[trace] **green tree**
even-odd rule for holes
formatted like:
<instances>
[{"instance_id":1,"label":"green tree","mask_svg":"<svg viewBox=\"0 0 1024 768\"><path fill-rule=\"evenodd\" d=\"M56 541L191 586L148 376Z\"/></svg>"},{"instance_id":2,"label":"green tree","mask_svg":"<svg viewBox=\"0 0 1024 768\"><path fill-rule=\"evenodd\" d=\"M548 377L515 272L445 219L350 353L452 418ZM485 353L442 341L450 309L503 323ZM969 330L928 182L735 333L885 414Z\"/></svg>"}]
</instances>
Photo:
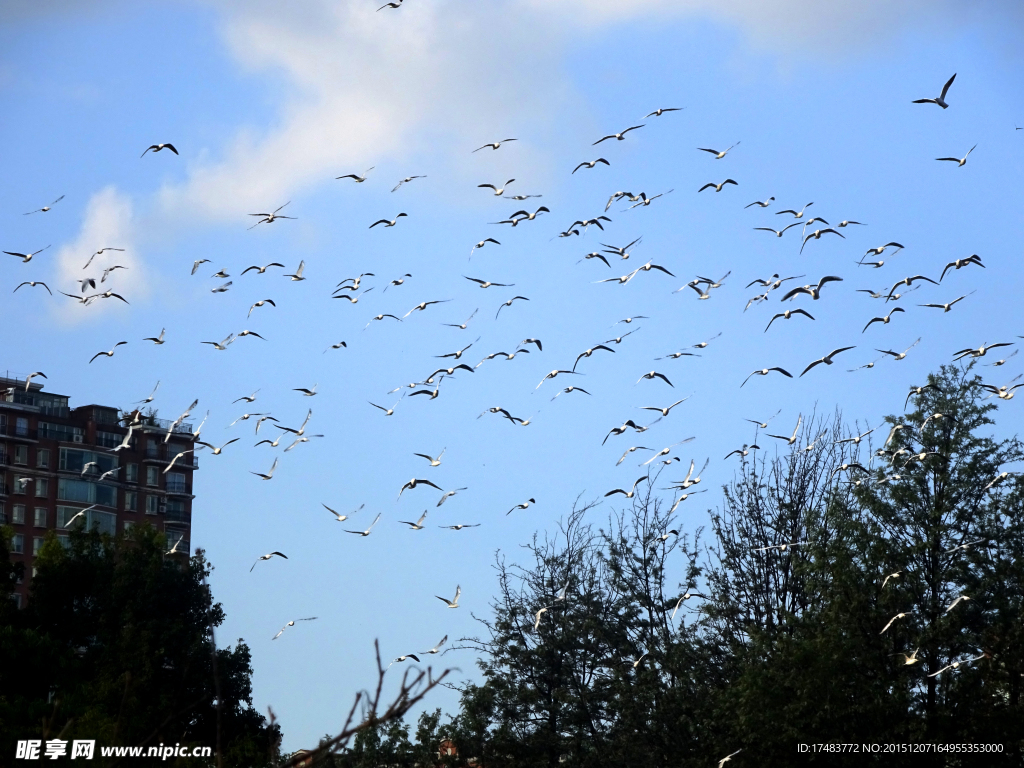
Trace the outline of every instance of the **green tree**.
<instances>
[{"instance_id":1,"label":"green tree","mask_svg":"<svg viewBox=\"0 0 1024 768\"><path fill-rule=\"evenodd\" d=\"M51 533L39 554L28 607L21 611L4 614L3 645L14 648L21 663L0 668L0 718L5 723L2 754L13 754L13 740L31 738L95 739L99 745L153 745L161 743L214 747L223 766L273 765L281 733L251 707L251 653L240 639L233 648L215 648L214 631L224 620L222 607L214 602L206 580L212 569L200 549L192 558L166 558L164 535L145 525L113 538L93 533L72 532L67 548ZM216 764L212 761L179 760L179 764Z\"/></svg>"},{"instance_id":2,"label":"green tree","mask_svg":"<svg viewBox=\"0 0 1024 768\"><path fill-rule=\"evenodd\" d=\"M708 629L726 648L726 686L719 691L717 719L731 724L726 733L734 746L756 747L759 765L798 765L818 758L793 754L798 742L868 742L1001 743L1004 754L957 756L957 765L1019 765L1024 711L1020 707L1022 494L1020 480L1000 471L1024 457L1017 438L998 441L981 433L993 423L994 408L970 367L947 366L917 392L912 413L886 419L874 457L854 454L839 417L831 424L829 440L812 453L801 450L802 437L787 454L744 469L726 493L725 513L712 516L717 548L707 568L709 582ZM887 755L887 765L951 764L947 755ZM830 765L860 765L863 755L831 755Z\"/></svg>"},{"instance_id":3,"label":"green tree","mask_svg":"<svg viewBox=\"0 0 1024 768\"><path fill-rule=\"evenodd\" d=\"M863 483L857 491L864 523L871 536L877 584L892 574L885 589L877 588L882 617L907 614L886 633L895 653L917 649L918 662L903 677L910 703L908 713L922 739L931 741L1002 742L1019 757L1024 741L1024 713L1020 701L1022 658L1021 634L1024 512L1022 481L1003 469L1024 460L1024 445L1016 437L998 440L981 432L994 423L996 409L972 364L943 366L922 388L912 388L914 410L901 418L889 417L890 438L878 453L888 462L874 483Z\"/></svg>"}]
</instances>

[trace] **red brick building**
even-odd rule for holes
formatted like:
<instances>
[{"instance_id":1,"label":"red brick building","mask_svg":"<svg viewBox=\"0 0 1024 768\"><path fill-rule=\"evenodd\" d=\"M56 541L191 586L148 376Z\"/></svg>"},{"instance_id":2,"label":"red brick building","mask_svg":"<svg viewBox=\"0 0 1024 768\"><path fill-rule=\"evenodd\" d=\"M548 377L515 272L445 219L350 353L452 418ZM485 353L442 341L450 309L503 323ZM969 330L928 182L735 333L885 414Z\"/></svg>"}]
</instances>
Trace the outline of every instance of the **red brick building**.
<instances>
[{"instance_id":1,"label":"red brick building","mask_svg":"<svg viewBox=\"0 0 1024 768\"><path fill-rule=\"evenodd\" d=\"M170 470L163 471L175 456L194 447L191 423L177 424L140 414L123 414L115 407L89 404L70 409L68 396L46 392L36 378L29 383L8 374L0 377L0 525L14 530L10 544L12 561L25 563L25 576L16 588L15 599L20 607L27 601L34 557L49 529L66 538L69 521L72 527L87 527L112 535L147 520L166 535L169 550L177 543L177 551L189 553L192 504L192 474L199 467L193 452L178 460ZM120 448L133 421L128 447Z\"/></svg>"}]
</instances>

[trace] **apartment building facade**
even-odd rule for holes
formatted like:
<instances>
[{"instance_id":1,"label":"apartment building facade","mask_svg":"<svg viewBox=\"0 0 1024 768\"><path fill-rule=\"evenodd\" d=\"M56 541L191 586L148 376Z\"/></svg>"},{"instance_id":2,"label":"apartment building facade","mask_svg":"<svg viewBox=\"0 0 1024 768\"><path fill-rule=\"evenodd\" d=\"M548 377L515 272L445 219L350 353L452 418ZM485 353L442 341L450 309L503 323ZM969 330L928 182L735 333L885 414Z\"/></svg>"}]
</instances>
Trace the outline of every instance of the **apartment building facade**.
<instances>
[{"instance_id":1,"label":"apartment building facade","mask_svg":"<svg viewBox=\"0 0 1024 768\"><path fill-rule=\"evenodd\" d=\"M115 407L91 404L70 408L68 396L43 391L45 386L9 375L0 377L0 525L14 530L10 544L12 561L24 563L24 577L17 586L14 598L19 607L27 603L35 557L48 531L55 530L59 538L67 538L70 527L93 529L112 535L147 521L167 536L168 548L186 554L190 552L193 473L199 466L192 452L164 471L175 456L194 447L191 423L176 424L137 412L124 413Z\"/></svg>"}]
</instances>

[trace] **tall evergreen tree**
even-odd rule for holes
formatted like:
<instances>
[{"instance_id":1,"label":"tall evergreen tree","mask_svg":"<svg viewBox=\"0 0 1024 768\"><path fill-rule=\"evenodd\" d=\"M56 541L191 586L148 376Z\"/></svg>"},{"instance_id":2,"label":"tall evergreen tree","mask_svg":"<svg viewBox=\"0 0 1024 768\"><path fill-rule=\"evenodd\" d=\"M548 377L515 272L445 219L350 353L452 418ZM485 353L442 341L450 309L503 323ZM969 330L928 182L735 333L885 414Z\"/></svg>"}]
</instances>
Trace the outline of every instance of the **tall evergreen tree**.
<instances>
[{"instance_id":1,"label":"tall evergreen tree","mask_svg":"<svg viewBox=\"0 0 1024 768\"><path fill-rule=\"evenodd\" d=\"M1013 738L1019 751L1024 733L1019 697L1021 662L1020 638L1022 594L1012 586L1021 584L1023 562L1020 558L1024 512L1021 477L1001 474L1024 459L1024 445L1016 437L999 440L981 432L994 423L996 405L988 400L972 365L944 367L913 395L914 410L901 418L889 417L891 439L878 453L889 463L875 482L862 484L857 495L873 547L877 584L892 576L877 598L884 615L907 614L886 632L895 652L916 649L919 662L904 676L911 701L909 714L916 721L915 734L924 740L976 741Z\"/></svg>"}]
</instances>

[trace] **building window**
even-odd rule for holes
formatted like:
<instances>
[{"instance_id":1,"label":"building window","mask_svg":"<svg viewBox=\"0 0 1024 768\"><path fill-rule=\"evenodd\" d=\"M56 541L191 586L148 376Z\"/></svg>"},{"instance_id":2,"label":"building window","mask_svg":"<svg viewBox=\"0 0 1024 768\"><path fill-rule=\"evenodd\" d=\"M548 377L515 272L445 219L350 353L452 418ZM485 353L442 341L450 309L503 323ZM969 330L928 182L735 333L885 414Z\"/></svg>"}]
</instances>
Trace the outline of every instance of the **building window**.
<instances>
[{"instance_id":1,"label":"building window","mask_svg":"<svg viewBox=\"0 0 1024 768\"><path fill-rule=\"evenodd\" d=\"M28 419L23 417L18 417L16 420L16 427L15 434L19 436L28 436L29 432L28 425Z\"/></svg>"},{"instance_id":2,"label":"building window","mask_svg":"<svg viewBox=\"0 0 1024 768\"><path fill-rule=\"evenodd\" d=\"M158 486L159 480L159 467L147 466L146 469L146 485L149 486L154 487Z\"/></svg>"},{"instance_id":3,"label":"building window","mask_svg":"<svg viewBox=\"0 0 1024 768\"><path fill-rule=\"evenodd\" d=\"M97 510L90 510L87 514L89 518L89 524L90 530L97 530L102 534L106 534L112 536L116 535L116 514L104 512Z\"/></svg>"},{"instance_id":4,"label":"building window","mask_svg":"<svg viewBox=\"0 0 1024 768\"><path fill-rule=\"evenodd\" d=\"M19 593L13 593L12 598L16 608L20 609L22 606L22 595Z\"/></svg>"},{"instance_id":5,"label":"building window","mask_svg":"<svg viewBox=\"0 0 1024 768\"><path fill-rule=\"evenodd\" d=\"M13 462L16 465L28 465L28 447L24 445L14 445Z\"/></svg>"},{"instance_id":6,"label":"building window","mask_svg":"<svg viewBox=\"0 0 1024 768\"><path fill-rule=\"evenodd\" d=\"M114 535L116 531L116 514L90 509L76 519L74 517L84 510L78 508L59 506L57 510L57 526L61 529L67 529L68 523L74 520L72 524L76 529L83 528L87 530L97 530L102 534Z\"/></svg>"},{"instance_id":7,"label":"building window","mask_svg":"<svg viewBox=\"0 0 1024 768\"><path fill-rule=\"evenodd\" d=\"M48 478L37 478L35 481L35 496L39 498L47 498L49 494Z\"/></svg>"},{"instance_id":8,"label":"building window","mask_svg":"<svg viewBox=\"0 0 1024 768\"><path fill-rule=\"evenodd\" d=\"M75 519L81 509L73 507L57 506L56 511L57 528L62 529L67 529L69 522L74 519L76 527L81 528L85 526L85 519L89 512L84 515Z\"/></svg>"},{"instance_id":9,"label":"building window","mask_svg":"<svg viewBox=\"0 0 1024 768\"><path fill-rule=\"evenodd\" d=\"M36 507L34 510L34 523L35 527L41 527L43 528L47 527L47 509L44 507Z\"/></svg>"},{"instance_id":10,"label":"building window","mask_svg":"<svg viewBox=\"0 0 1024 768\"><path fill-rule=\"evenodd\" d=\"M12 508L12 524L24 524L25 520L25 505L19 504L15 504Z\"/></svg>"},{"instance_id":11,"label":"building window","mask_svg":"<svg viewBox=\"0 0 1024 768\"><path fill-rule=\"evenodd\" d=\"M165 482L165 490L170 493L187 493L186 480L185 473L169 472L166 477Z\"/></svg>"},{"instance_id":12,"label":"building window","mask_svg":"<svg viewBox=\"0 0 1024 768\"><path fill-rule=\"evenodd\" d=\"M93 476L99 475L117 467L117 457L108 454L70 448L60 448L59 469L81 473L87 464L92 463L96 466L89 467L88 475Z\"/></svg>"},{"instance_id":13,"label":"building window","mask_svg":"<svg viewBox=\"0 0 1024 768\"><path fill-rule=\"evenodd\" d=\"M96 444L106 448L114 448L122 442L122 435L115 433L106 432L97 430L96 435Z\"/></svg>"},{"instance_id":14,"label":"building window","mask_svg":"<svg viewBox=\"0 0 1024 768\"><path fill-rule=\"evenodd\" d=\"M24 554L24 537L20 534L13 534L11 546L12 546L11 552L14 554Z\"/></svg>"},{"instance_id":15,"label":"building window","mask_svg":"<svg viewBox=\"0 0 1024 768\"><path fill-rule=\"evenodd\" d=\"M33 555L37 555L42 546L44 542L44 537L33 537Z\"/></svg>"},{"instance_id":16,"label":"building window","mask_svg":"<svg viewBox=\"0 0 1024 768\"><path fill-rule=\"evenodd\" d=\"M83 443L83 430L79 427L71 427L64 425L47 423L40 421L38 426L39 428L39 436L43 438L58 440L64 442L68 442Z\"/></svg>"},{"instance_id":17,"label":"building window","mask_svg":"<svg viewBox=\"0 0 1024 768\"><path fill-rule=\"evenodd\" d=\"M124 498L124 510L128 512L137 512L137 492L133 491L125 491Z\"/></svg>"},{"instance_id":18,"label":"building window","mask_svg":"<svg viewBox=\"0 0 1024 768\"><path fill-rule=\"evenodd\" d=\"M49 468L50 464L50 449L37 449L36 454L36 466L40 468Z\"/></svg>"},{"instance_id":19,"label":"building window","mask_svg":"<svg viewBox=\"0 0 1024 768\"><path fill-rule=\"evenodd\" d=\"M148 495L146 498L146 514L154 515L158 513L159 509L159 497L152 495Z\"/></svg>"},{"instance_id":20,"label":"building window","mask_svg":"<svg viewBox=\"0 0 1024 768\"><path fill-rule=\"evenodd\" d=\"M167 521L181 522L186 523L190 522L189 516L186 511L184 501L180 499L168 499L166 505L165 513Z\"/></svg>"},{"instance_id":21,"label":"building window","mask_svg":"<svg viewBox=\"0 0 1024 768\"><path fill-rule=\"evenodd\" d=\"M7 524L8 521L4 504L0 501L0 525Z\"/></svg>"},{"instance_id":22,"label":"building window","mask_svg":"<svg viewBox=\"0 0 1024 768\"><path fill-rule=\"evenodd\" d=\"M126 464L126 482L130 482L134 483L138 482L138 465L134 463Z\"/></svg>"},{"instance_id":23,"label":"building window","mask_svg":"<svg viewBox=\"0 0 1024 768\"><path fill-rule=\"evenodd\" d=\"M58 482L58 499L62 500L92 503L96 500L93 489L94 485L85 481L68 479L61 478Z\"/></svg>"},{"instance_id":24,"label":"building window","mask_svg":"<svg viewBox=\"0 0 1024 768\"><path fill-rule=\"evenodd\" d=\"M58 482L57 500L73 501L112 507L116 507L116 487L108 485L99 485L95 483L65 478L60 478Z\"/></svg>"}]
</instances>

